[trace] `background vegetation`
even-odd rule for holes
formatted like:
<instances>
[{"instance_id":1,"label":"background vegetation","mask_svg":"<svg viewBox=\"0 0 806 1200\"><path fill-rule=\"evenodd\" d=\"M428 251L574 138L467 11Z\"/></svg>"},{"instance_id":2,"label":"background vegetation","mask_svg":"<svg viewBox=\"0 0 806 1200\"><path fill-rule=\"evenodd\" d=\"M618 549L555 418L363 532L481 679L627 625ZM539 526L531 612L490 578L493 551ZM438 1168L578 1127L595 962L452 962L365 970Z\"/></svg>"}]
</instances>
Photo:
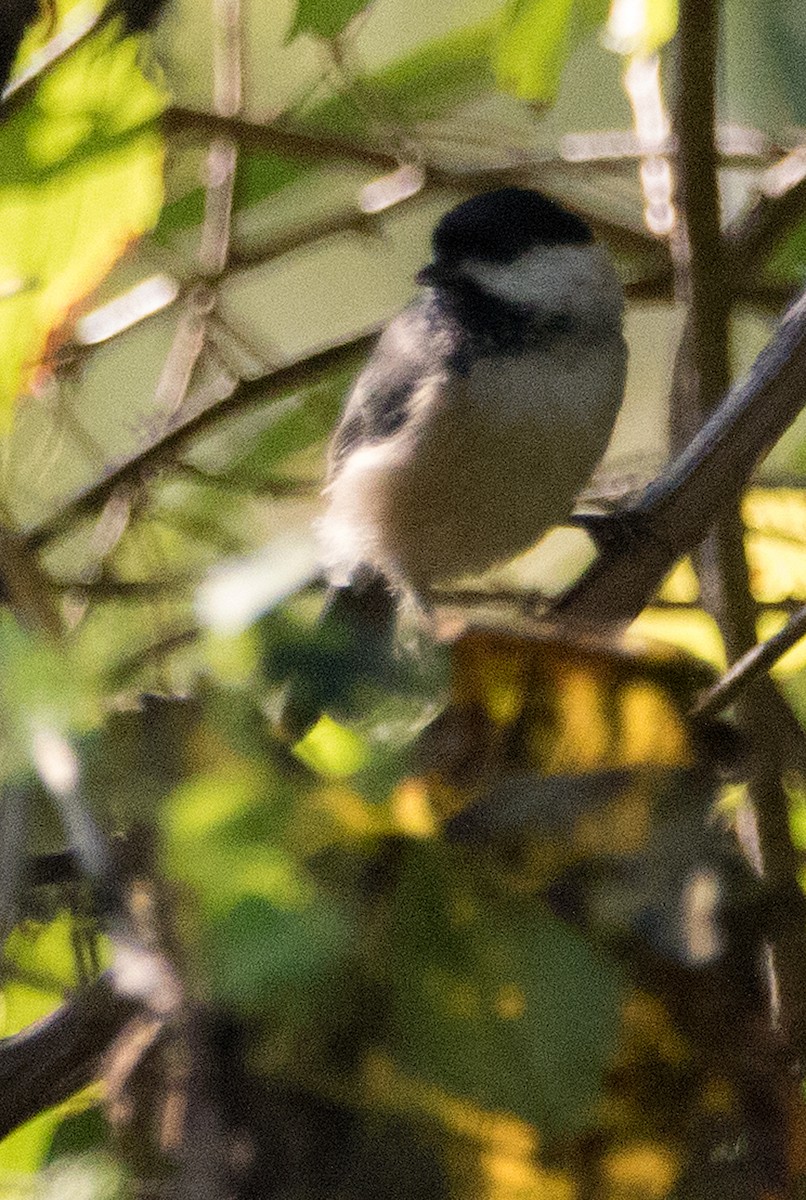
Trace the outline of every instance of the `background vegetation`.
<instances>
[{"instance_id":1,"label":"background vegetation","mask_svg":"<svg viewBox=\"0 0 806 1200\"><path fill-rule=\"evenodd\" d=\"M805 617L806 317L794 304L806 263L806 16L795 0L543 0L168 0L8 0L0 35L0 547L0 919L3 937L0 1072L0 1196L434 1200L441 1196L514 1200L753 1200L806 1195L801 1072L806 1036L806 926L800 881L806 836ZM373 683L315 633L321 590L313 534L325 445L343 398L380 325L411 297L435 219L465 196L509 181L539 187L584 215L610 250L626 286L630 373L622 416L588 499L631 513L599 557L582 529L556 531L516 562L443 598L442 638ZM296 670L339 697L304 740L289 746L275 730L285 680ZM616 640L625 623L684 648L681 657ZM580 644L569 619L595 620L599 637ZM738 672L709 692L715 673L738 661ZM738 734L712 720L730 705ZM713 411L707 436L677 458Z\"/></svg>"}]
</instances>

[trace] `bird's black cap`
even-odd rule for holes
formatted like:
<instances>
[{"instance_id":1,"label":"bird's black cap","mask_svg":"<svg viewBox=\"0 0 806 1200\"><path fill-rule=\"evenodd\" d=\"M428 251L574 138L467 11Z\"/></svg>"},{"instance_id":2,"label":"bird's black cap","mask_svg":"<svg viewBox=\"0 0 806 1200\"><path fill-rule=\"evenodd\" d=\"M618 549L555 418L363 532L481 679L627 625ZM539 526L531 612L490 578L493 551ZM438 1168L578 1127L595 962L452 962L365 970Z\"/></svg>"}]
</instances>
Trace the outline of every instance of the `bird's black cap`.
<instances>
[{"instance_id":1,"label":"bird's black cap","mask_svg":"<svg viewBox=\"0 0 806 1200\"><path fill-rule=\"evenodd\" d=\"M506 263L512 261L534 245L585 244L593 240L591 231L585 222L552 200L536 191L513 186L474 196L446 213L435 228L432 241L435 261L445 263L470 258Z\"/></svg>"}]
</instances>

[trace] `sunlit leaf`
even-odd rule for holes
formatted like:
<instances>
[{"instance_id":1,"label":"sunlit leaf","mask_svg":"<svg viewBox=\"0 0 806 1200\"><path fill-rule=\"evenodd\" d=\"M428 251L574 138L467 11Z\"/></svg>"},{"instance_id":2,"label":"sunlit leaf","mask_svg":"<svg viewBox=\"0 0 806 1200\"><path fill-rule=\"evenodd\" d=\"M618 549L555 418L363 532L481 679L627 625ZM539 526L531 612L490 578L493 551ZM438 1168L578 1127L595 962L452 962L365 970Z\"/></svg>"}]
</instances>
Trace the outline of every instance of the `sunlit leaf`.
<instances>
[{"instance_id":1,"label":"sunlit leaf","mask_svg":"<svg viewBox=\"0 0 806 1200\"><path fill-rule=\"evenodd\" d=\"M621 54L630 55L649 56L655 53L673 37L677 29L678 13L678 0L612 0L605 36L607 46Z\"/></svg>"},{"instance_id":2,"label":"sunlit leaf","mask_svg":"<svg viewBox=\"0 0 806 1200\"><path fill-rule=\"evenodd\" d=\"M324 715L294 748L295 755L307 765L325 777L338 778L356 773L367 761L368 747L358 735Z\"/></svg>"},{"instance_id":3,"label":"sunlit leaf","mask_svg":"<svg viewBox=\"0 0 806 1200\"><path fill-rule=\"evenodd\" d=\"M579 41L604 21L607 14L607 0L509 0L493 53L493 64L497 86L521 99L540 104L549 104L554 100L568 55Z\"/></svg>"},{"instance_id":4,"label":"sunlit leaf","mask_svg":"<svg viewBox=\"0 0 806 1200\"><path fill-rule=\"evenodd\" d=\"M4 348L0 381L0 421L8 423L13 402L22 389L36 385L35 371L44 356L59 345L61 327L69 323L78 305L106 273L130 243L156 220L161 199L162 145L153 123L164 103L163 95L141 74L135 38L119 41L112 26L81 43L44 76L30 101L0 127L0 325L0 338Z\"/></svg>"},{"instance_id":5,"label":"sunlit leaf","mask_svg":"<svg viewBox=\"0 0 806 1200\"><path fill-rule=\"evenodd\" d=\"M24 1193L20 1186L20 1180L37 1172L43 1163L49 1141L60 1119L56 1113L51 1111L41 1114L19 1127L0 1143L0 1186L2 1186L4 1176L9 1179L12 1188L17 1184L17 1189L4 1193L11 1196L11 1200L23 1200Z\"/></svg>"},{"instance_id":6,"label":"sunlit leaf","mask_svg":"<svg viewBox=\"0 0 806 1200\"><path fill-rule=\"evenodd\" d=\"M5 1001L2 1035L7 1036L38 1019L58 1003L67 989L77 986L75 950L72 938L73 919L66 912L45 925L33 922L15 928L6 942L4 958L20 973L17 981L8 982L4 989ZM18 982L28 987L28 1008L21 992L5 995L6 989L14 989ZM33 994L36 987L40 989L39 999Z\"/></svg>"}]
</instances>

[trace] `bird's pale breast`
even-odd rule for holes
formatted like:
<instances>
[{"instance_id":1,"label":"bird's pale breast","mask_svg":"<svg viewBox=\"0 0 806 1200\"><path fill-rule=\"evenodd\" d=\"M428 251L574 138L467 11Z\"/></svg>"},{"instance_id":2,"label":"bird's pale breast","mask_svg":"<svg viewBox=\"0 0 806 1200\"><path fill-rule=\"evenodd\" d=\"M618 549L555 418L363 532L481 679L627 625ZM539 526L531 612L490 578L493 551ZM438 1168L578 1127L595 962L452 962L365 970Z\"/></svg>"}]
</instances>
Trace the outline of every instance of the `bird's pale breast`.
<instances>
[{"instance_id":1,"label":"bird's pale breast","mask_svg":"<svg viewBox=\"0 0 806 1200\"><path fill-rule=\"evenodd\" d=\"M395 437L360 450L331 485L328 540L338 539L340 527L353 544L339 551L347 560L369 562L390 578L420 590L463 574L477 573L530 547L550 526L568 518L575 498L603 454L623 392L626 353L620 336L611 334L584 342L578 336L555 344L551 351L479 359L467 377L437 375L425 381L413 404L423 406L424 420L406 425Z\"/></svg>"}]
</instances>

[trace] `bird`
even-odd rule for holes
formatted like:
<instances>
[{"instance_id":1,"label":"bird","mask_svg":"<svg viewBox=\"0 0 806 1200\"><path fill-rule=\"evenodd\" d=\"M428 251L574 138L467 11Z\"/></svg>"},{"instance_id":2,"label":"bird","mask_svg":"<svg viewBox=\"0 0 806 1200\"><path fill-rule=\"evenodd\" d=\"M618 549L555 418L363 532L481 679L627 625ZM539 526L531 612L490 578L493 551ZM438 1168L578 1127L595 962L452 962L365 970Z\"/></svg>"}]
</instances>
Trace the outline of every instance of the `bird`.
<instances>
[{"instance_id":1,"label":"bird","mask_svg":"<svg viewBox=\"0 0 806 1200\"><path fill-rule=\"evenodd\" d=\"M324 620L353 626L365 660L379 650L401 599L427 610L434 588L509 560L536 543L550 527L569 521L577 497L606 449L624 393L627 359L623 328L624 293L612 262L583 218L537 190L512 186L477 194L447 211L436 224L432 237L432 260L415 277L423 291L387 325L351 392L330 443L323 515L318 526L323 564L331 589Z\"/></svg>"},{"instance_id":2,"label":"bird","mask_svg":"<svg viewBox=\"0 0 806 1200\"><path fill-rule=\"evenodd\" d=\"M346 586L368 568L386 578L391 590L426 596L433 586L466 574L476 574L529 548L550 527L563 521L606 448L623 396L627 356L622 330L624 295L612 263L583 220L540 192L509 186L473 197L444 214L433 233L433 261L417 275L425 292L389 324L351 392L331 444L325 496L328 506L319 527L328 577L335 586Z\"/></svg>"}]
</instances>

